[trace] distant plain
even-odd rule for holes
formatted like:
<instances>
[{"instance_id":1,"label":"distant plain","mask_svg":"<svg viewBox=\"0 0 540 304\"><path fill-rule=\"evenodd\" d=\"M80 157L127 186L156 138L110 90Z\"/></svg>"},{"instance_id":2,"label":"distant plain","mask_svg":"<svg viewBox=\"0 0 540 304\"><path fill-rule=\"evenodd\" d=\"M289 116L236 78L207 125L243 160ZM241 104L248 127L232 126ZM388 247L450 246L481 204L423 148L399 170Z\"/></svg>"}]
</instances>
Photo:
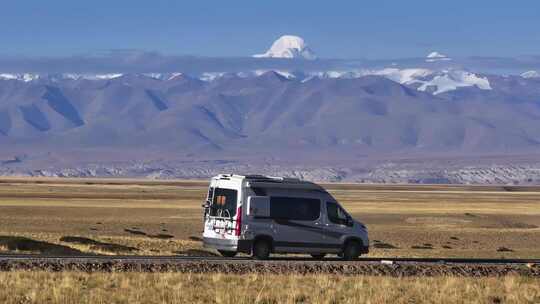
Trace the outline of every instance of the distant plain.
<instances>
[{"instance_id":1,"label":"distant plain","mask_svg":"<svg viewBox=\"0 0 540 304\"><path fill-rule=\"evenodd\" d=\"M100 179L50 179L4 178L0 180L0 253L69 254L205 255L212 255L216 253L202 248L200 240L202 227L202 211L200 206L205 196L207 181L167 181ZM399 257L494 257L536 258L540 257L540 187L494 186L367 185L334 183L324 185L349 212L368 226L371 240L370 256Z\"/></svg>"}]
</instances>

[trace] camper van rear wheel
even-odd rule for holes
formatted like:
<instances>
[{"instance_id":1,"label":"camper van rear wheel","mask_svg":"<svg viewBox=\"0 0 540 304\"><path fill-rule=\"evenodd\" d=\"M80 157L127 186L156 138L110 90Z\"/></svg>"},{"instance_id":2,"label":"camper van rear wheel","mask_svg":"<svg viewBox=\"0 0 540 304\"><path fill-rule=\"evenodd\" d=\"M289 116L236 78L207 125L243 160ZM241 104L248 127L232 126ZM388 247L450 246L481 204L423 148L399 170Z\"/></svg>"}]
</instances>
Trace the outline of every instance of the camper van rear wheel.
<instances>
[{"instance_id":1,"label":"camper van rear wheel","mask_svg":"<svg viewBox=\"0 0 540 304\"><path fill-rule=\"evenodd\" d=\"M253 256L257 259L263 260L268 259L271 251L271 244L268 240L262 239L256 241L253 246Z\"/></svg>"},{"instance_id":2,"label":"camper van rear wheel","mask_svg":"<svg viewBox=\"0 0 540 304\"><path fill-rule=\"evenodd\" d=\"M311 254L311 256L315 259L319 259L319 260L324 258L327 255L324 253L318 253L316 254Z\"/></svg>"},{"instance_id":3,"label":"camper van rear wheel","mask_svg":"<svg viewBox=\"0 0 540 304\"><path fill-rule=\"evenodd\" d=\"M224 257L226 257L231 258L236 256L237 252L233 251L229 251L219 250L217 251Z\"/></svg>"},{"instance_id":4,"label":"camper van rear wheel","mask_svg":"<svg viewBox=\"0 0 540 304\"><path fill-rule=\"evenodd\" d=\"M347 241L344 247L343 252L343 259L346 260L350 260L358 258L360 255L361 250L361 246L359 242L354 240L350 240L352 241Z\"/></svg>"}]
</instances>

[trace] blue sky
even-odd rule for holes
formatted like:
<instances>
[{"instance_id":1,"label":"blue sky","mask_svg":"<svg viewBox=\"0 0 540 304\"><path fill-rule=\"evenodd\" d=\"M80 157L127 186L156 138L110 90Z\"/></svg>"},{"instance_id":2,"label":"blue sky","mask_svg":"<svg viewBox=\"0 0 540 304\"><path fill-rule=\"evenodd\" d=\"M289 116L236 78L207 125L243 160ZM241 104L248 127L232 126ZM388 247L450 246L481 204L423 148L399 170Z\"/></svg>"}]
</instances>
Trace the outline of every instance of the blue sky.
<instances>
[{"instance_id":1,"label":"blue sky","mask_svg":"<svg viewBox=\"0 0 540 304\"><path fill-rule=\"evenodd\" d=\"M97 53L113 49L136 49L178 55L196 55L216 57L246 56L266 50L274 39L283 34L301 35L321 58L395 58L424 56L429 50L436 50L454 56L512 56L540 54L540 1L465 1L461 0L445 1L291 1L175 1L155 0L151 1L99 0L85 1L63 0L4 1L0 11L0 55L44 56L64 56Z\"/></svg>"}]
</instances>

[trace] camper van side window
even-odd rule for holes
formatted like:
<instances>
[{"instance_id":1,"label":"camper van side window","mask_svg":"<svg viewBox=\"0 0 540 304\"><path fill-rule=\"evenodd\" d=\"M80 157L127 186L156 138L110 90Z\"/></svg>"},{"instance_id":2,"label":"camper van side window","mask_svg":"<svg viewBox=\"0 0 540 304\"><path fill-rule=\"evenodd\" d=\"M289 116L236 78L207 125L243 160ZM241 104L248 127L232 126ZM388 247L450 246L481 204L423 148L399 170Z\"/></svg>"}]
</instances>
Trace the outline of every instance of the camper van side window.
<instances>
[{"instance_id":1,"label":"camper van side window","mask_svg":"<svg viewBox=\"0 0 540 304\"><path fill-rule=\"evenodd\" d=\"M347 221L347 215L344 210L335 203L331 202L327 202L327 211L328 219L333 223L342 225L346 225Z\"/></svg>"},{"instance_id":2,"label":"camper van side window","mask_svg":"<svg viewBox=\"0 0 540 304\"><path fill-rule=\"evenodd\" d=\"M319 199L302 198L284 197L270 197L270 217L276 219L310 221L314 221L320 217L320 205L321 203Z\"/></svg>"}]
</instances>

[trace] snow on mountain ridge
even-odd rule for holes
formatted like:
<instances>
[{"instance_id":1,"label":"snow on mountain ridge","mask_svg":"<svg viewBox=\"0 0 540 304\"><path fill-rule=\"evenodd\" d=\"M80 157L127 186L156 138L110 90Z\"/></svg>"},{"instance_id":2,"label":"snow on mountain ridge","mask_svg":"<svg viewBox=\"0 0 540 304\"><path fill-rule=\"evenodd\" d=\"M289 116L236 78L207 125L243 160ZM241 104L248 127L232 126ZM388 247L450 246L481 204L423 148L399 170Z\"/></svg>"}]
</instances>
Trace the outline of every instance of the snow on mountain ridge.
<instances>
[{"instance_id":1,"label":"snow on mountain ridge","mask_svg":"<svg viewBox=\"0 0 540 304\"><path fill-rule=\"evenodd\" d=\"M370 75L381 76L401 84L408 85L418 85L418 91L429 91L433 88L432 94L436 95L446 92L455 90L460 87L470 87L475 86L483 90L492 90L489 80L485 77L481 77L473 73L461 70L449 70L435 71L427 69L419 68L397 69L399 68L385 68L378 70L339 71L334 71L318 72L311 75L306 81L314 77L325 78L357 78Z\"/></svg>"},{"instance_id":2,"label":"snow on mountain ridge","mask_svg":"<svg viewBox=\"0 0 540 304\"><path fill-rule=\"evenodd\" d=\"M432 70L419 68L417 69L412 68L406 69L386 68L381 70L366 71L364 75L373 75L382 76L401 84L410 84L416 82L418 78L422 78L430 75L434 73Z\"/></svg>"},{"instance_id":3,"label":"snow on mountain ridge","mask_svg":"<svg viewBox=\"0 0 540 304\"><path fill-rule=\"evenodd\" d=\"M199 78L199 79L206 82L210 82L220 78L226 75L228 73L224 72L203 72Z\"/></svg>"},{"instance_id":4,"label":"snow on mountain ridge","mask_svg":"<svg viewBox=\"0 0 540 304\"><path fill-rule=\"evenodd\" d=\"M525 79L532 78L540 78L540 73L537 71L530 71L523 73L520 75L522 78L527 78Z\"/></svg>"},{"instance_id":5,"label":"snow on mountain ridge","mask_svg":"<svg viewBox=\"0 0 540 304\"><path fill-rule=\"evenodd\" d=\"M95 79L102 80L112 79L120 77L121 77L125 74L119 73L111 73L109 74L99 74L91 76L83 76L84 79L91 79L91 77L95 77Z\"/></svg>"},{"instance_id":6,"label":"snow on mountain ridge","mask_svg":"<svg viewBox=\"0 0 540 304\"><path fill-rule=\"evenodd\" d=\"M295 79L305 83L315 78L326 79L334 79L338 78L347 79L352 79L370 75L381 76L404 85L412 85L420 91L428 91L435 95L446 92L455 90L460 87L468 87L475 86L483 90L491 90L491 86L489 80L485 77L481 77L473 73L461 70L433 70L422 68L408 68L404 69L394 68L382 68L384 69L362 70L335 70L304 72L283 70L263 69L233 73L221 72L206 72L198 75L198 79L207 82L214 81L228 75L233 75L240 78L258 77L268 72L273 72L287 79ZM74 74L70 73L49 75L45 74L34 74L27 73L23 74L0 74L0 80L14 80L28 82L43 79L54 82L65 80L108 80L117 78L127 75L120 73L98 74ZM185 74L178 72L173 73L145 73L136 75L142 76L162 81L170 81ZM528 74L524 76L534 77L534 75Z\"/></svg>"},{"instance_id":7,"label":"snow on mountain ridge","mask_svg":"<svg viewBox=\"0 0 540 304\"><path fill-rule=\"evenodd\" d=\"M29 82L40 78L39 74L28 73L16 74L3 73L1 74L0 75L0 79L3 80L17 80L27 82Z\"/></svg>"},{"instance_id":8,"label":"snow on mountain ridge","mask_svg":"<svg viewBox=\"0 0 540 304\"><path fill-rule=\"evenodd\" d=\"M308 47L303 38L297 36L289 35L284 35L275 41L267 52L260 54L253 55L253 57L258 58L284 58L293 59L298 58L302 59L313 60L317 58L313 51Z\"/></svg>"},{"instance_id":9,"label":"snow on mountain ridge","mask_svg":"<svg viewBox=\"0 0 540 304\"><path fill-rule=\"evenodd\" d=\"M17 73L13 74L7 73L2 73L0 76L0 80L17 80L27 82L29 82L41 79L47 78L54 81L63 80L77 80L81 79L94 80L103 80L117 78L125 75L121 73L97 74L86 73L84 74L68 73L54 74L50 74L24 73Z\"/></svg>"},{"instance_id":10,"label":"snow on mountain ridge","mask_svg":"<svg viewBox=\"0 0 540 304\"><path fill-rule=\"evenodd\" d=\"M428 91L431 87L436 90L432 93L435 95L454 90L460 87L470 87L475 86L482 90L492 90L489 80L485 77L481 77L473 73L459 70L454 70L450 71L445 71L438 73L430 81L415 80L414 83L421 83L421 87L417 87L419 91Z\"/></svg>"}]
</instances>

